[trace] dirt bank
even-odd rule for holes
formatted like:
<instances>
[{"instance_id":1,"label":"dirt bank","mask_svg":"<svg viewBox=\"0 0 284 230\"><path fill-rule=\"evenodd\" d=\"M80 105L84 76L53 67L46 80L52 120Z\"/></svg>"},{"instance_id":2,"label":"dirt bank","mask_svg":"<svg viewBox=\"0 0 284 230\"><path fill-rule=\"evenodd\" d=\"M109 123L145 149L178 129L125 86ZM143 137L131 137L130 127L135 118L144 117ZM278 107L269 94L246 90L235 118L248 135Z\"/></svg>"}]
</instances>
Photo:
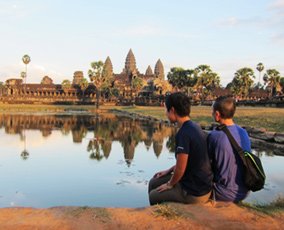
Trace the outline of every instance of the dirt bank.
<instances>
[{"instance_id":1,"label":"dirt bank","mask_svg":"<svg viewBox=\"0 0 284 230\"><path fill-rule=\"evenodd\" d=\"M29 230L33 229L42 230L73 230L78 229L82 230L101 229L158 229L229 229L284 229L284 211L268 215L249 209L238 206L234 204L218 203L214 206L210 203L203 205L187 205L170 203L167 207L172 216L168 217L159 215L157 207L133 208L99 208L77 207L55 207L46 209L24 208L17 207L13 208L6 208L0 209L0 229L11 230ZM163 214L168 214L164 210Z\"/></svg>"}]
</instances>

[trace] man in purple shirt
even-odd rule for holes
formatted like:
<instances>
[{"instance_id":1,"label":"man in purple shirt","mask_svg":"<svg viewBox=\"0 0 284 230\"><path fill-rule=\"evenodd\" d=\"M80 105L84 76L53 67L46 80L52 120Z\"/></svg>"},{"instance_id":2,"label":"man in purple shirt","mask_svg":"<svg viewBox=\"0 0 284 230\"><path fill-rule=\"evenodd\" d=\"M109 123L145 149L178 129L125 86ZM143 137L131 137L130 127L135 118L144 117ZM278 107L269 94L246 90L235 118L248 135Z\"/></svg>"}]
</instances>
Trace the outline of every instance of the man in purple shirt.
<instances>
[{"instance_id":1,"label":"man in purple shirt","mask_svg":"<svg viewBox=\"0 0 284 230\"><path fill-rule=\"evenodd\" d=\"M208 134L207 139L208 152L211 162L214 178L214 185L215 197L217 201L230 202L238 202L245 199L249 195L250 191L244 186L244 167L240 157L236 150L235 151L226 134L222 131L214 130ZM214 120L220 124L226 124L232 135L243 150L251 152L251 146L249 137L246 131L233 122L233 118L236 108L235 101L229 97L220 97L213 103L212 114Z\"/></svg>"}]
</instances>

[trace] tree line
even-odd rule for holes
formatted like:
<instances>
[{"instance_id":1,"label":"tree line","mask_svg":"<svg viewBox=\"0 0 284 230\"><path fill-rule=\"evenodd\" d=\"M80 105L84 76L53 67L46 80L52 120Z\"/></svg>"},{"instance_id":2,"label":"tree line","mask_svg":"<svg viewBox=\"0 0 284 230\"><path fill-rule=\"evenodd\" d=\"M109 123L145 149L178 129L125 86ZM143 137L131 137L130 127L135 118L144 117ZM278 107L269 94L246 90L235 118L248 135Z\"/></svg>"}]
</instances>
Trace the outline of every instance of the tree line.
<instances>
[{"instance_id":1,"label":"tree line","mask_svg":"<svg viewBox=\"0 0 284 230\"><path fill-rule=\"evenodd\" d=\"M235 97L244 98L248 97L250 90L267 90L270 96L274 96L278 93L282 94L284 89L284 77L280 77L280 72L275 69L267 69L263 76L264 85L260 83L261 74L264 70L264 66L262 63L258 63L256 69L259 73L259 78L257 83L253 83L256 78L255 73L252 68L245 67L236 71L232 80L225 86L220 85L220 76L215 71L214 73L209 65L200 65L194 69L184 69L180 67L172 67L167 75L167 78L169 82L173 87L175 91L185 91L188 95L197 93L203 102L206 98L211 95L214 90L219 88L224 89L229 89ZM99 102L100 92L108 92L111 97L119 97L119 90L113 86L112 76L108 73L108 69L104 62L100 61L91 63L91 69L89 69L88 74L90 81L95 85L97 92L96 91L97 99L97 107L99 107ZM132 90L139 91L143 88L143 80L137 76L131 83ZM82 78L79 82L83 95L86 88L88 87L89 83L86 78ZM62 83L62 89L71 88L71 82L65 79ZM276 90L279 85L282 88L280 93Z\"/></svg>"},{"instance_id":2,"label":"tree line","mask_svg":"<svg viewBox=\"0 0 284 230\"><path fill-rule=\"evenodd\" d=\"M169 83L171 83L176 90L183 90L187 91L188 95L195 92L199 94L202 100L208 96L211 95L214 90L218 88L229 89L234 96L242 98L247 98L251 89L259 90L268 90L270 96L274 96L278 93L283 93L284 85L284 77L280 77L280 72L275 69L267 69L263 76L264 85L260 83L261 74L264 69L264 65L260 63L256 65L256 69L259 73L259 78L258 83L254 83L254 79L256 78L255 73L252 68L245 67L240 69L235 72L234 77L231 82L224 86L220 85L220 76L216 73L212 71L209 65L200 65L194 69L184 69L180 67L175 67L171 68L167 76ZM277 88L281 87L281 92L277 91Z\"/></svg>"},{"instance_id":3,"label":"tree line","mask_svg":"<svg viewBox=\"0 0 284 230\"><path fill-rule=\"evenodd\" d=\"M172 67L167 75L168 82L173 86L175 91L185 91L188 95L196 93L200 96L202 101L203 100L211 95L214 90L219 88L224 89L229 89L235 97L244 98L248 97L250 90L254 89L257 90L267 90L270 96L274 96L277 94L283 94L284 90L284 77L280 77L280 72L275 69L267 69L263 76L264 85L260 83L261 74L264 70L264 66L262 63L258 63L256 69L259 73L258 83L254 83L255 75L253 69L246 67L240 69L236 71L232 80L225 87L220 84L220 76L215 71L214 73L209 65L200 65L194 69L184 69L180 67ZM90 81L96 86L97 103L97 107L99 107L99 102L100 92L106 93L112 97L119 98L119 89L115 88L112 77L108 71L108 69L105 63L101 61L91 62L91 69L89 69L88 74ZM143 88L144 84L142 78L137 77L131 82L131 86L134 91L138 92ZM85 78L79 79L79 85L83 93L83 99L84 97L84 93L89 84L88 80ZM68 91L72 86L71 80L64 79L61 84L64 91ZM4 88L4 83L0 82L1 95Z\"/></svg>"}]
</instances>

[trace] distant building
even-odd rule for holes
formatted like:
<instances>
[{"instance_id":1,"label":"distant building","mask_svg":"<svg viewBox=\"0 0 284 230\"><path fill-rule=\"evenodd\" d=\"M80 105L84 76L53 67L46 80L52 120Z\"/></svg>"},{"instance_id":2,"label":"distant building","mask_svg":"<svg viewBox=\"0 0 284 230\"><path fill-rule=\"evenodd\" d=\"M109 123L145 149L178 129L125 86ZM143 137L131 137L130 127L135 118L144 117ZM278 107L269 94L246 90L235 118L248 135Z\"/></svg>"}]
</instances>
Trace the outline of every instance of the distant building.
<instances>
[{"instance_id":1,"label":"distant building","mask_svg":"<svg viewBox=\"0 0 284 230\"><path fill-rule=\"evenodd\" d=\"M106 58L104 67L111 79L111 88L117 88L119 92L119 98L114 99L110 99L110 96L107 92L101 91L101 102L107 102L111 100L130 101L134 102L135 98L139 97L154 97L160 96L172 91L172 87L165 78L164 69L163 64L159 58L154 69L154 74L149 64L145 74L140 73L136 66L136 60L131 48L127 55L124 68L120 74L113 73L113 66L110 57ZM92 103L96 101L96 88L94 84L90 83L83 93L79 84L80 79L84 77L82 71L76 71L74 74L71 87L67 90L62 88L61 84L54 84L52 79L48 76L44 76L40 84L24 84L22 79L8 79L4 87L1 100L5 100L9 103L15 103L19 102L26 103L57 103L69 101L76 103L81 101ZM134 90L131 83L134 79L140 77L144 83L142 89L138 92Z\"/></svg>"},{"instance_id":2,"label":"distant building","mask_svg":"<svg viewBox=\"0 0 284 230\"><path fill-rule=\"evenodd\" d=\"M168 81L164 79L165 75L164 74L164 68L160 58L155 65L154 74L149 64L145 74L140 73L136 66L136 62L135 57L131 49L130 50L126 58L125 65L122 72L118 74L113 73L113 69L111 61L108 56L105 63L107 69L109 73L113 78L113 87L119 90L121 96L125 99L129 99L134 96L138 96L137 93L139 93L132 90L131 84L134 79L138 77L143 80L143 87L141 91L148 95L155 92L159 95L165 94L167 90L168 91L172 91L172 86L168 82ZM158 86L155 88L151 88L155 81L156 85L163 83L163 89Z\"/></svg>"}]
</instances>

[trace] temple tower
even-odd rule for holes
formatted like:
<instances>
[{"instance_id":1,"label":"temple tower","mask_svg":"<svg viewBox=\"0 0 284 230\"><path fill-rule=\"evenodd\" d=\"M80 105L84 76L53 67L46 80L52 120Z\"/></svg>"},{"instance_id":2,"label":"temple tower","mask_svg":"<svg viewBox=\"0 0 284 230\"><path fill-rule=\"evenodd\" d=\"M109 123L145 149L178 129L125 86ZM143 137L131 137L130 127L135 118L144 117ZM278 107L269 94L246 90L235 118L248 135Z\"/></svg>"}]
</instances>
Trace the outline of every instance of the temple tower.
<instances>
[{"instance_id":1,"label":"temple tower","mask_svg":"<svg viewBox=\"0 0 284 230\"><path fill-rule=\"evenodd\" d=\"M159 59L156 64L155 67L154 74L156 78L164 79L164 68L162 63L160 59Z\"/></svg>"},{"instance_id":2,"label":"temple tower","mask_svg":"<svg viewBox=\"0 0 284 230\"><path fill-rule=\"evenodd\" d=\"M53 80L47 76L44 76L40 84L53 84Z\"/></svg>"},{"instance_id":3,"label":"temple tower","mask_svg":"<svg viewBox=\"0 0 284 230\"><path fill-rule=\"evenodd\" d=\"M84 76L83 75L83 71L75 71L74 74L72 84L79 84L80 78L81 80Z\"/></svg>"},{"instance_id":4,"label":"temple tower","mask_svg":"<svg viewBox=\"0 0 284 230\"><path fill-rule=\"evenodd\" d=\"M126 58L125 64L125 68L124 68L122 73L124 74L128 74L137 75L138 71L136 68L136 61L134 55L132 51L132 50L131 48Z\"/></svg>"},{"instance_id":5,"label":"temple tower","mask_svg":"<svg viewBox=\"0 0 284 230\"><path fill-rule=\"evenodd\" d=\"M153 75L153 72L150 66L151 65L149 65L146 71L145 75Z\"/></svg>"},{"instance_id":6,"label":"temple tower","mask_svg":"<svg viewBox=\"0 0 284 230\"><path fill-rule=\"evenodd\" d=\"M105 70L108 72L109 76L109 77L113 76L113 66L111 61L109 57L109 55L106 59L104 69Z\"/></svg>"}]
</instances>

